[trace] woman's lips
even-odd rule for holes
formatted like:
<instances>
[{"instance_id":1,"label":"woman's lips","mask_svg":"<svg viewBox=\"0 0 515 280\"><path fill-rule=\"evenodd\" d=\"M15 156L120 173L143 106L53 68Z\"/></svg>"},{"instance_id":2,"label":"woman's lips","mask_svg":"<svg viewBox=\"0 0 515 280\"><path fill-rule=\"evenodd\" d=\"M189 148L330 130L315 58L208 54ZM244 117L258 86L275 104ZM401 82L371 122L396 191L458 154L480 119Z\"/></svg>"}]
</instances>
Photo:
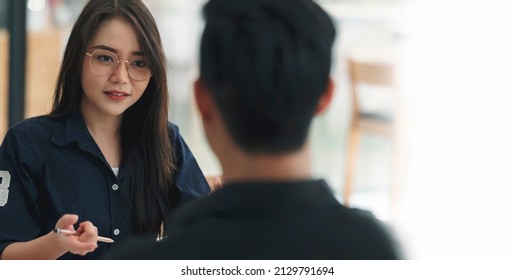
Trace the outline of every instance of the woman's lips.
<instances>
[{"instance_id":1,"label":"woman's lips","mask_svg":"<svg viewBox=\"0 0 515 280\"><path fill-rule=\"evenodd\" d=\"M110 98L114 100L122 100L131 95L126 92L114 90L112 91L104 91L104 95L105 94Z\"/></svg>"}]
</instances>

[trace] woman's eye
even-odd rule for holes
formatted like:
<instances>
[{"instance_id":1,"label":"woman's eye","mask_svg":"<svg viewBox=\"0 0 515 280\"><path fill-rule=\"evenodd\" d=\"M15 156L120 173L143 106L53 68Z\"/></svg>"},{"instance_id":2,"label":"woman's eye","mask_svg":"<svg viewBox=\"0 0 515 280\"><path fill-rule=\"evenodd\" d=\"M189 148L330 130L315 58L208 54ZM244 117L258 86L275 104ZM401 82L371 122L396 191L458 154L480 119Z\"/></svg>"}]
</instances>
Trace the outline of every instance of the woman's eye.
<instances>
[{"instance_id":1,"label":"woman's eye","mask_svg":"<svg viewBox=\"0 0 515 280\"><path fill-rule=\"evenodd\" d=\"M132 65L138 68L146 68L147 66L147 65L144 61L140 60L135 60L137 61L134 61L133 60Z\"/></svg>"},{"instance_id":2,"label":"woman's eye","mask_svg":"<svg viewBox=\"0 0 515 280\"><path fill-rule=\"evenodd\" d=\"M106 55L100 55L102 56L98 56L97 59L102 62L112 62L115 60L111 57Z\"/></svg>"}]
</instances>

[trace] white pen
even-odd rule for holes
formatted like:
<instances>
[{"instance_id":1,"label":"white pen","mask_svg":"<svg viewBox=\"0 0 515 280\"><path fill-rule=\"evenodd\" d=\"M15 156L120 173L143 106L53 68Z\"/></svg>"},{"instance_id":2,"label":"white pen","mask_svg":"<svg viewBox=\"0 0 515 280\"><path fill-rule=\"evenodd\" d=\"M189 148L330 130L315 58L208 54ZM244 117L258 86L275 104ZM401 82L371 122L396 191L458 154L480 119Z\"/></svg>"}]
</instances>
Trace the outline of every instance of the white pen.
<instances>
[{"instance_id":1,"label":"white pen","mask_svg":"<svg viewBox=\"0 0 515 280\"><path fill-rule=\"evenodd\" d=\"M75 231L68 230L64 229L56 228L52 231L59 234L76 235L80 235ZM114 240L106 237L98 236L97 239L97 241L107 243L111 243L115 242Z\"/></svg>"}]
</instances>

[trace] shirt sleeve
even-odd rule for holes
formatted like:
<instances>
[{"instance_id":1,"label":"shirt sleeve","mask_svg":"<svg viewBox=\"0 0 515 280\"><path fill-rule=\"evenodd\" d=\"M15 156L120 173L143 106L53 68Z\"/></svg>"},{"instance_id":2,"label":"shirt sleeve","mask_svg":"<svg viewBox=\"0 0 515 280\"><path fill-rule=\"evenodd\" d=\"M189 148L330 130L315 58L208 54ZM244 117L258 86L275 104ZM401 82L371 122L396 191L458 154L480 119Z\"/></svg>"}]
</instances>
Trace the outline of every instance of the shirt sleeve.
<instances>
[{"instance_id":1,"label":"shirt sleeve","mask_svg":"<svg viewBox=\"0 0 515 280\"><path fill-rule=\"evenodd\" d=\"M203 173L191 151L180 134L179 129L176 125L170 124L169 128L172 139L175 154L177 171L176 184L180 193L180 203L183 203L192 200L207 196L210 191L210 188Z\"/></svg>"},{"instance_id":2,"label":"shirt sleeve","mask_svg":"<svg viewBox=\"0 0 515 280\"><path fill-rule=\"evenodd\" d=\"M0 147L0 255L10 243L31 240L41 235L41 229L38 225L38 220L37 189L32 177L34 164L32 163L29 155L29 151L16 131L11 129L6 135L4 141Z\"/></svg>"}]
</instances>

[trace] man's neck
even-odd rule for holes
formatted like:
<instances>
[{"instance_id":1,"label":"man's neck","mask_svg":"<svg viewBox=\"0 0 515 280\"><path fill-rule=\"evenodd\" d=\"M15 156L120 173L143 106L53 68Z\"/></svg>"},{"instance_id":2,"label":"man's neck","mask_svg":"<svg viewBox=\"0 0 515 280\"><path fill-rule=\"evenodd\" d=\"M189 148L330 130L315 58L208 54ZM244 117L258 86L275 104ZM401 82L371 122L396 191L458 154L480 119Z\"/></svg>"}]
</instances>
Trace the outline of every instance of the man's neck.
<instances>
[{"instance_id":1,"label":"man's neck","mask_svg":"<svg viewBox=\"0 0 515 280\"><path fill-rule=\"evenodd\" d=\"M310 179L312 178L310 154L310 149L306 145L304 148L296 152L280 155L263 154L251 155L240 151L236 151L226 154L226 157L220 160L223 170L223 175L224 183L232 182L251 181L292 181Z\"/></svg>"}]
</instances>

